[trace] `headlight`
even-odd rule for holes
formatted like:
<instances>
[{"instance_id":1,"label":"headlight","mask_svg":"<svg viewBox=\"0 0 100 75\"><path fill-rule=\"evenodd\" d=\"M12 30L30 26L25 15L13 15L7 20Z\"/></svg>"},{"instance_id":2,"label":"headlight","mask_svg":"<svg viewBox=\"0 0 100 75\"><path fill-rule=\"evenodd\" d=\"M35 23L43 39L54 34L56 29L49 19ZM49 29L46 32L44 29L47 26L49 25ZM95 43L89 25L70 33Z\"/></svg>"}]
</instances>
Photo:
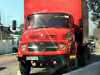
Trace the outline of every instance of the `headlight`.
<instances>
[{"instance_id":1,"label":"headlight","mask_svg":"<svg viewBox=\"0 0 100 75\"><path fill-rule=\"evenodd\" d=\"M25 51L27 46L25 45L26 44L22 45L21 49L24 51Z\"/></svg>"},{"instance_id":2,"label":"headlight","mask_svg":"<svg viewBox=\"0 0 100 75\"><path fill-rule=\"evenodd\" d=\"M74 39L72 37L72 35L69 31L66 35L66 39L70 40Z\"/></svg>"},{"instance_id":3,"label":"headlight","mask_svg":"<svg viewBox=\"0 0 100 75\"><path fill-rule=\"evenodd\" d=\"M64 50L68 47L66 45L62 43L63 44L59 44L59 50Z\"/></svg>"},{"instance_id":4,"label":"headlight","mask_svg":"<svg viewBox=\"0 0 100 75\"><path fill-rule=\"evenodd\" d=\"M38 50L38 46L36 44L32 43L30 44L29 44L28 48L33 51L36 50Z\"/></svg>"}]
</instances>

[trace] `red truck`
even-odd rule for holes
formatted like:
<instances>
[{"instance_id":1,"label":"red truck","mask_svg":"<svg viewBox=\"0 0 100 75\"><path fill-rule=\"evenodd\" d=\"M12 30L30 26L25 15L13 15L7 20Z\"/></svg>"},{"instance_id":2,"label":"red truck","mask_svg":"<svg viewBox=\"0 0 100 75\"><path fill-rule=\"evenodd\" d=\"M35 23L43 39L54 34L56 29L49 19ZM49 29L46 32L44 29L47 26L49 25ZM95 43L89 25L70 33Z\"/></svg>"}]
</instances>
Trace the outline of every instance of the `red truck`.
<instances>
[{"instance_id":1,"label":"red truck","mask_svg":"<svg viewBox=\"0 0 100 75\"><path fill-rule=\"evenodd\" d=\"M73 69L81 65L87 64L86 63L89 57L89 51L87 48L88 27L88 9L85 0L24 0L24 29L22 37L20 41L19 47L18 50L18 59L20 67L21 74L24 75L29 75L32 66L33 67L44 67L46 68L51 67L55 68L54 67L62 66L67 67L64 69Z\"/></svg>"}]
</instances>

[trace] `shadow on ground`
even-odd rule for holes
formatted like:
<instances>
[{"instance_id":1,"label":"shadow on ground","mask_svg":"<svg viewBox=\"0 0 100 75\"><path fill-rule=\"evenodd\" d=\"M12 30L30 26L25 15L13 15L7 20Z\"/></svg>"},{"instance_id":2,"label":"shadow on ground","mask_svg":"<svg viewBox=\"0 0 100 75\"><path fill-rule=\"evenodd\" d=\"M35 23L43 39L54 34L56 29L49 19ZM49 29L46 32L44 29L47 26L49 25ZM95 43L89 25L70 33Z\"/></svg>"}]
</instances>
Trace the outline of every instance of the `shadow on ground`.
<instances>
[{"instance_id":1,"label":"shadow on ground","mask_svg":"<svg viewBox=\"0 0 100 75\"><path fill-rule=\"evenodd\" d=\"M41 72L33 73L30 75L62 75L63 73L67 73L68 72L67 68L66 71L64 66L59 66L61 67L54 68L50 68L42 70Z\"/></svg>"},{"instance_id":2,"label":"shadow on ground","mask_svg":"<svg viewBox=\"0 0 100 75\"><path fill-rule=\"evenodd\" d=\"M0 71L4 70L5 69L7 68L5 67L0 67Z\"/></svg>"},{"instance_id":3,"label":"shadow on ground","mask_svg":"<svg viewBox=\"0 0 100 75\"><path fill-rule=\"evenodd\" d=\"M93 54L92 53L90 62L93 63L100 61L100 55Z\"/></svg>"}]
</instances>

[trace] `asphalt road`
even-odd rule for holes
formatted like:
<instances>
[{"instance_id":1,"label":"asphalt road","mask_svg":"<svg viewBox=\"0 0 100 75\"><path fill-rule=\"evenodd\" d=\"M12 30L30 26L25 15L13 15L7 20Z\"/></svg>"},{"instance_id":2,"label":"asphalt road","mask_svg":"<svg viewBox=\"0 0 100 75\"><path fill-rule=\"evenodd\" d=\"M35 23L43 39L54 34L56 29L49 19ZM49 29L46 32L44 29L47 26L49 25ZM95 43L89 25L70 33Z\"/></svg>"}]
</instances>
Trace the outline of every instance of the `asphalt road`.
<instances>
[{"instance_id":1,"label":"asphalt road","mask_svg":"<svg viewBox=\"0 0 100 75\"><path fill-rule=\"evenodd\" d=\"M1 56L0 61L0 75L20 75L19 67L18 62L15 55L4 55L6 56ZM35 68L33 69L32 67L31 75L52 75L52 74L54 71L54 69L50 69L48 70L44 68Z\"/></svg>"},{"instance_id":2,"label":"asphalt road","mask_svg":"<svg viewBox=\"0 0 100 75\"><path fill-rule=\"evenodd\" d=\"M15 55L8 55L4 56L1 56L0 59L0 75L16 75L20 75L19 71L19 68L17 60ZM42 69L40 68L39 68L32 69L32 73L31 71L32 74L30 75L52 75L52 72L55 70L51 69L47 71L43 68ZM93 54L92 57L91 63L93 63L99 61L100 61L100 56L95 54ZM19 74L18 74L18 73L19 73Z\"/></svg>"},{"instance_id":3,"label":"asphalt road","mask_svg":"<svg viewBox=\"0 0 100 75\"><path fill-rule=\"evenodd\" d=\"M17 75L18 66L18 62L16 60L16 56L14 55L3 55L5 56L0 56L0 75Z\"/></svg>"},{"instance_id":4,"label":"asphalt road","mask_svg":"<svg viewBox=\"0 0 100 75\"><path fill-rule=\"evenodd\" d=\"M19 66L18 66L18 63L15 55L2 55L0 56L0 75L20 75L20 72L19 72ZM53 69L50 69L50 70L45 70L44 68L41 69L41 68L32 69L31 75L52 75L52 73L54 70ZM96 49L96 52L93 53L91 57L92 59L91 59L90 64L94 63L94 62L100 61L100 48L98 48ZM85 73L87 73L89 69L90 70L92 67L88 67L87 70L85 70L86 72ZM64 75L73 75L73 73L70 74L70 73ZM99 70L100 70L100 67L99 67ZM81 69L83 71L84 68L83 69ZM78 75L77 72L76 75ZM89 71L90 72L90 71ZM81 73L82 73L82 72Z\"/></svg>"},{"instance_id":5,"label":"asphalt road","mask_svg":"<svg viewBox=\"0 0 100 75\"><path fill-rule=\"evenodd\" d=\"M5 56L0 56L0 75L20 75L20 73L18 63L15 55L3 55ZM33 69L32 67L31 75L51 75L51 72L54 71L53 69L47 70L44 68L37 68Z\"/></svg>"},{"instance_id":6,"label":"asphalt road","mask_svg":"<svg viewBox=\"0 0 100 75\"><path fill-rule=\"evenodd\" d=\"M89 65L85 67L72 71L68 73L62 75L100 75L100 61L98 62L96 62Z\"/></svg>"}]
</instances>

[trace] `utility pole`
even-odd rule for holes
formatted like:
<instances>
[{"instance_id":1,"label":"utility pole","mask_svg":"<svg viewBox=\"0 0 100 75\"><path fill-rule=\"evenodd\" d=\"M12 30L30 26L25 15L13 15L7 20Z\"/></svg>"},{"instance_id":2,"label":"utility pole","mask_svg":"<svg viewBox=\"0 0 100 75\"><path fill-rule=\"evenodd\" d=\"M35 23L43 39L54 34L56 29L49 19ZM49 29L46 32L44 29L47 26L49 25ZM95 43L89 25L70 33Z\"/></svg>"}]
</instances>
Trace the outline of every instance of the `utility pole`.
<instances>
[{"instance_id":1,"label":"utility pole","mask_svg":"<svg viewBox=\"0 0 100 75\"><path fill-rule=\"evenodd\" d=\"M0 14L0 25L2 25L1 22L1 11Z\"/></svg>"},{"instance_id":2,"label":"utility pole","mask_svg":"<svg viewBox=\"0 0 100 75\"><path fill-rule=\"evenodd\" d=\"M0 25L2 25L1 20L1 11L0 14Z\"/></svg>"},{"instance_id":3,"label":"utility pole","mask_svg":"<svg viewBox=\"0 0 100 75\"><path fill-rule=\"evenodd\" d=\"M1 35L0 40L2 40L3 34L3 30L2 32L3 29L1 21L1 11L0 13L0 21L1 31Z\"/></svg>"}]
</instances>

